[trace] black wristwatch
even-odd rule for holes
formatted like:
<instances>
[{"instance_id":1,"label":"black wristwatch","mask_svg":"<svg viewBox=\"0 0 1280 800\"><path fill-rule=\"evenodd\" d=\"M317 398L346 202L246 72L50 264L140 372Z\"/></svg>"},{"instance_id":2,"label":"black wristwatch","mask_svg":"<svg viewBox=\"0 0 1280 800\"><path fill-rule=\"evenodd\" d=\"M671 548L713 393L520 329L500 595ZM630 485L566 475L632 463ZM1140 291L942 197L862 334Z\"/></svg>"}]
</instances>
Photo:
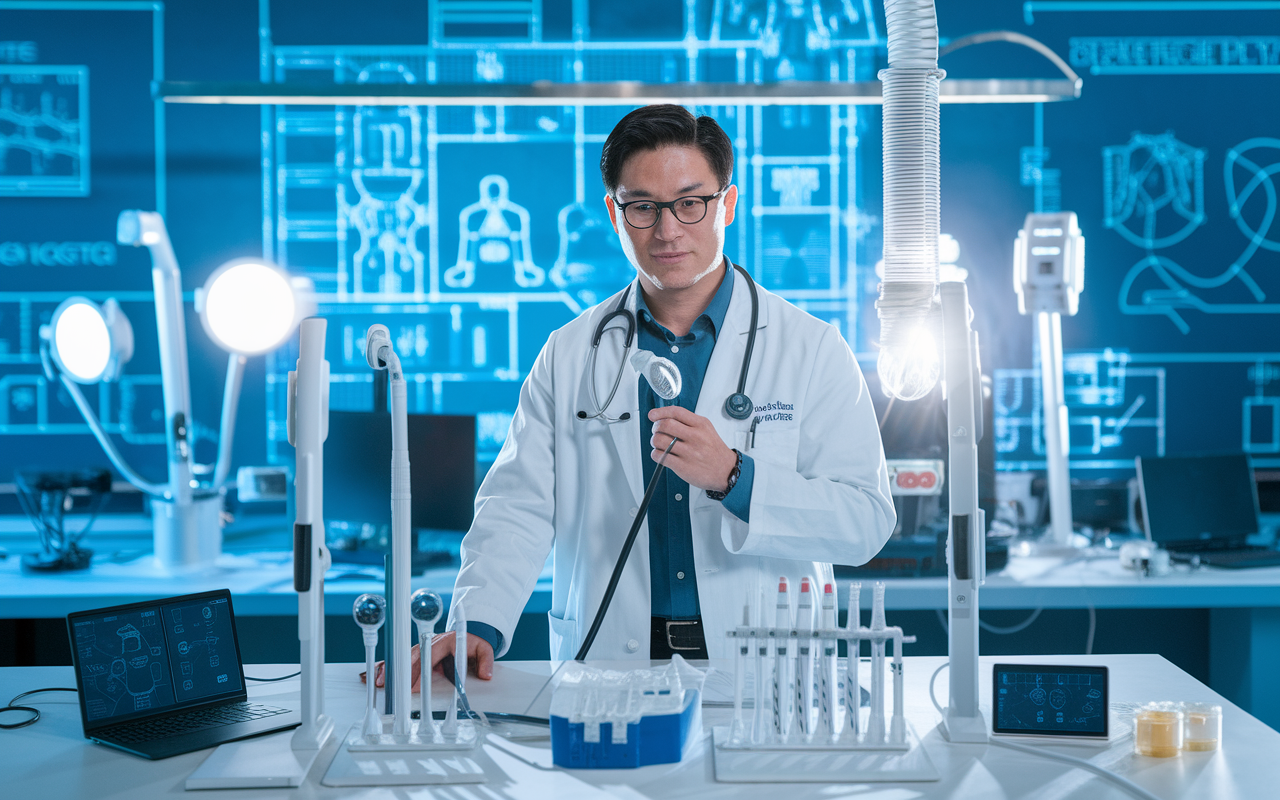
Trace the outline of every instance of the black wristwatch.
<instances>
[{"instance_id":1,"label":"black wristwatch","mask_svg":"<svg viewBox=\"0 0 1280 800\"><path fill-rule=\"evenodd\" d=\"M721 491L705 490L707 497L713 500L721 501L732 491L740 476L742 461L742 454L735 449L733 451L736 456L736 462L728 477L728 484L725 491Z\"/></svg>"}]
</instances>

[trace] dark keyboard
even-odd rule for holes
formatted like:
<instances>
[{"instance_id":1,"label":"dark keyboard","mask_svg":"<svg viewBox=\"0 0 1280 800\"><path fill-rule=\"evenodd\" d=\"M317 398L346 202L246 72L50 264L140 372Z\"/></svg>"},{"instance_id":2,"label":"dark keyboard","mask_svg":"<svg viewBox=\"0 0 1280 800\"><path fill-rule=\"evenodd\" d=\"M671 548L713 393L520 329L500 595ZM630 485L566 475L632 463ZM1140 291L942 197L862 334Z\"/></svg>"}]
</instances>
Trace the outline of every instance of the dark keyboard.
<instances>
[{"instance_id":1,"label":"dark keyboard","mask_svg":"<svg viewBox=\"0 0 1280 800\"><path fill-rule=\"evenodd\" d=\"M287 709L277 708L246 702L237 703L200 709L172 716L155 719L142 720L113 726L96 732L97 737L123 743L136 743L177 736L199 731L287 713Z\"/></svg>"}]
</instances>

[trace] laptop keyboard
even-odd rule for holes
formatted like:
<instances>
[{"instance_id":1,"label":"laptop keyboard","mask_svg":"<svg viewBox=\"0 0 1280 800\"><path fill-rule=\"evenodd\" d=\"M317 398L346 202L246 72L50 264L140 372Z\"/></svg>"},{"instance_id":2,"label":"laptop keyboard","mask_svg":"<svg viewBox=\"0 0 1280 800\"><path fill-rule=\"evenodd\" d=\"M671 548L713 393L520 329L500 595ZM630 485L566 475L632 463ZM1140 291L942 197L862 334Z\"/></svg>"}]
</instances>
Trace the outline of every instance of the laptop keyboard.
<instances>
[{"instance_id":1,"label":"laptop keyboard","mask_svg":"<svg viewBox=\"0 0 1280 800\"><path fill-rule=\"evenodd\" d=\"M181 714L155 719L140 720L109 727L96 732L96 737L127 744L151 741L288 713L286 709L265 706L248 702L240 702L195 710Z\"/></svg>"}]
</instances>

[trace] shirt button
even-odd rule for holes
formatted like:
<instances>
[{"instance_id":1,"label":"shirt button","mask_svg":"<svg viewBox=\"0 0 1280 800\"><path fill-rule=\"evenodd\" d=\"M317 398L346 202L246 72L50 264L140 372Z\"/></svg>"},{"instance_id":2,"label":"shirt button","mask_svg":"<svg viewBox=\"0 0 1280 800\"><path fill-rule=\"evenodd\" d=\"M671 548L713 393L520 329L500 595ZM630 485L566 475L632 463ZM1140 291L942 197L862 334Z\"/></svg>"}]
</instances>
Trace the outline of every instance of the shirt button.
<instances>
[{"instance_id":1,"label":"shirt button","mask_svg":"<svg viewBox=\"0 0 1280 800\"><path fill-rule=\"evenodd\" d=\"M625 646L627 651L631 653L637 652L639 648L639 642L635 639L631 639L627 641Z\"/></svg>"},{"instance_id":2,"label":"shirt button","mask_svg":"<svg viewBox=\"0 0 1280 800\"><path fill-rule=\"evenodd\" d=\"M670 351L674 354L679 352L679 347L674 345L670 347Z\"/></svg>"},{"instance_id":3,"label":"shirt button","mask_svg":"<svg viewBox=\"0 0 1280 800\"><path fill-rule=\"evenodd\" d=\"M676 576L678 580L683 580L686 574L682 571L678 571Z\"/></svg>"},{"instance_id":4,"label":"shirt button","mask_svg":"<svg viewBox=\"0 0 1280 800\"><path fill-rule=\"evenodd\" d=\"M634 507L633 507L629 510L628 514L634 517L638 512L638 508Z\"/></svg>"},{"instance_id":5,"label":"shirt button","mask_svg":"<svg viewBox=\"0 0 1280 800\"><path fill-rule=\"evenodd\" d=\"M676 493L674 497L675 501L680 501L684 498L683 497L681 493Z\"/></svg>"}]
</instances>

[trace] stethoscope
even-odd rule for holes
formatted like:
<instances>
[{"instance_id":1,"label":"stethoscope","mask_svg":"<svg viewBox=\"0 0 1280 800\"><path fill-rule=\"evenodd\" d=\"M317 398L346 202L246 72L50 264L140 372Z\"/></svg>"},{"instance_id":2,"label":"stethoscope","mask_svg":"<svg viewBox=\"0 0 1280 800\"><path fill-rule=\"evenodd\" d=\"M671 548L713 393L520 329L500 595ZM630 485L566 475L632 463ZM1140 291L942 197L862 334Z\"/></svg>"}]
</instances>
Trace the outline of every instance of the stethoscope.
<instances>
[{"instance_id":1,"label":"stethoscope","mask_svg":"<svg viewBox=\"0 0 1280 800\"><path fill-rule=\"evenodd\" d=\"M593 335L589 360L589 386L596 413L590 414L583 410L576 412L579 420L599 419L611 423L629 420L632 415L627 411L617 417L609 417L606 412L618 390L634 339L637 325L634 313L626 308L630 290L629 285L614 308L601 319ZM759 302L756 285L748 272L738 264L734 266L747 282L751 298L750 329L741 367L736 391L728 396L724 404L725 413L733 419L744 420L751 415L753 408L752 400L744 393L757 330ZM626 323L623 354L612 387L604 403L600 404L596 390L596 365L600 342L611 321L620 316Z\"/></svg>"}]
</instances>

